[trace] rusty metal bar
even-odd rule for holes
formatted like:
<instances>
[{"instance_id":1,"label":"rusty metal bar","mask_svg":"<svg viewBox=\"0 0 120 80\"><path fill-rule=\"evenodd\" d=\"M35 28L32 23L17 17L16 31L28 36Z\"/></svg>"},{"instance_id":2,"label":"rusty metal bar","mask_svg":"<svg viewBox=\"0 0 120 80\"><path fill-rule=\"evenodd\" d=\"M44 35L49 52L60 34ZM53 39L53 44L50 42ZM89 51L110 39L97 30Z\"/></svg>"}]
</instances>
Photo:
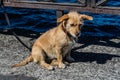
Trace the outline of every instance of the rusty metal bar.
<instances>
[{"instance_id":1,"label":"rusty metal bar","mask_svg":"<svg viewBox=\"0 0 120 80\"><path fill-rule=\"evenodd\" d=\"M56 12L57 18L61 17L63 14L63 10L57 10ZM58 26L58 23L57 24Z\"/></svg>"},{"instance_id":2,"label":"rusty metal bar","mask_svg":"<svg viewBox=\"0 0 120 80\"><path fill-rule=\"evenodd\" d=\"M77 3L85 4L86 2L86 0L76 0L79 2Z\"/></svg>"},{"instance_id":3,"label":"rusty metal bar","mask_svg":"<svg viewBox=\"0 0 120 80\"><path fill-rule=\"evenodd\" d=\"M63 10L57 10L56 12L57 18L61 17L63 14Z\"/></svg>"},{"instance_id":4,"label":"rusty metal bar","mask_svg":"<svg viewBox=\"0 0 120 80\"><path fill-rule=\"evenodd\" d=\"M96 7L96 4L97 0L91 0L91 7Z\"/></svg>"},{"instance_id":5,"label":"rusty metal bar","mask_svg":"<svg viewBox=\"0 0 120 80\"><path fill-rule=\"evenodd\" d=\"M87 7L91 7L91 0L86 0L86 5Z\"/></svg>"},{"instance_id":6,"label":"rusty metal bar","mask_svg":"<svg viewBox=\"0 0 120 80\"><path fill-rule=\"evenodd\" d=\"M105 4L105 3L109 1L110 0L102 0L98 2L97 1L96 6L101 6Z\"/></svg>"},{"instance_id":7,"label":"rusty metal bar","mask_svg":"<svg viewBox=\"0 0 120 80\"><path fill-rule=\"evenodd\" d=\"M62 10L75 10L83 12L99 13L106 14L120 15L120 7L108 7L110 8L106 7L99 7L93 8L88 6L86 7L83 5L77 4L71 3L73 4L63 3L58 3L44 2L39 2L35 1L37 2L31 1L28 2L26 1L22 2L4 2L4 6L8 7L12 7L27 8L32 8L36 9L34 8L39 9L47 9ZM87 0L89 1L91 0Z\"/></svg>"},{"instance_id":8,"label":"rusty metal bar","mask_svg":"<svg viewBox=\"0 0 120 80\"><path fill-rule=\"evenodd\" d=\"M72 3L73 4L67 3L59 3L49 2L37 1L21 1L17 0L19 1L15 0L11 0L3 3L20 3L33 4L43 4L44 5L45 4L56 5L56 6L62 4L68 6L68 5L71 6L86 6L84 4L80 4Z\"/></svg>"}]
</instances>

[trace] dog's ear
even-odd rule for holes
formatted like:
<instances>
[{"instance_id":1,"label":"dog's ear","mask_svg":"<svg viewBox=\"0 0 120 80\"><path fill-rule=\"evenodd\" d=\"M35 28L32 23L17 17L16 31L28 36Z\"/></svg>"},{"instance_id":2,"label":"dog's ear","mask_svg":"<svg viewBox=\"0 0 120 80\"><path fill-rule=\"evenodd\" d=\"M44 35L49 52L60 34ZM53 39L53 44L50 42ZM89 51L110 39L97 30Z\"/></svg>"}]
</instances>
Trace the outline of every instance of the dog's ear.
<instances>
[{"instance_id":1,"label":"dog's ear","mask_svg":"<svg viewBox=\"0 0 120 80\"><path fill-rule=\"evenodd\" d=\"M59 23L69 18L70 17L66 14L61 17L57 19L58 24Z\"/></svg>"},{"instance_id":2,"label":"dog's ear","mask_svg":"<svg viewBox=\"0 0 120 80\"><path fill-rule=\"evenodd\" d=\"M84 20L93 20L93 17L91 16L86 15L82 14L84 15L80 15L80 18Z\"/></svg>"}]
</instances>

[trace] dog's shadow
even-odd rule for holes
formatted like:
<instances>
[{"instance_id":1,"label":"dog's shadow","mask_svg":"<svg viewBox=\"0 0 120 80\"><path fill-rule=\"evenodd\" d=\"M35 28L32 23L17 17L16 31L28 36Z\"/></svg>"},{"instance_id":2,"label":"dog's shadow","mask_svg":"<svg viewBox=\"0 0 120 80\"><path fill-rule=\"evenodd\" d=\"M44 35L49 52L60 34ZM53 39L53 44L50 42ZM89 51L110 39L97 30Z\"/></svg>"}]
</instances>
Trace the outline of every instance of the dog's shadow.
<instances>
[{"instance_id":1,"label":"dog's shadow","mask_svg":"<svg viewBox=\"0 0 120 80\"><path fill-rule=\"evenodd\" d=\"M100 53L86 52L79 52L76 50L82 49L88 46L92 45L109 47L120 48L120 42L117 43L113 41L110 40L115 39L119 39L115 37L116 38L104 37L80 37L78 44L83 44L81 46L75 47L72 49L72 55L71 53L72 57L77 61L74 62L91 62L89 63L96 61L97 64L105 64L108 60L112 60L112 58L120 58L120 56L116 54L117 55L106 53ZM96 50L97 52L97 49Z\"/></svg>"},{"instance_id":2,"label":"dog's shadow","mask_svg":"<svg viewBox=\"0 0 120 80\"><path fill-rule=\"evenodd\" d=\"M95 53L89 52L91 53L87 52L89 53L85 52L80 52L74 51L76 52L71 52L73 53L72 56L75 60L75 62L90 62L88 63L96 62L98 64L105 64L108 60L112 60L112 58L120 58L120 56L116 55L109 54L103 53Z\"/></svg>"}]
</instances>

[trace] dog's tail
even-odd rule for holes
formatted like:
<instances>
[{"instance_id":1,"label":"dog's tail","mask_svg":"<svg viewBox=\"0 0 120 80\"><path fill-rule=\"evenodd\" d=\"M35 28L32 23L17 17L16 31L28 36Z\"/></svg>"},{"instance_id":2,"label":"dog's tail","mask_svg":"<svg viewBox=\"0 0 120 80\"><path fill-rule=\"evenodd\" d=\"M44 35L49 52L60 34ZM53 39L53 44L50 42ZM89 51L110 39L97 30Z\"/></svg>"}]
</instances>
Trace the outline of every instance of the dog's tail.
<instances>
[{"instance_id":1,"label":"dog's tail","mask_svg":"<svg viewBox=\"0 0 120 80\"><path fill-rule=\"evenodd\" d=\"M12 68L16 67L23 66L27 64L32 61L33 61L33 59L32 55L29 55L26 59L21 62L17 64L15 64L11 66Z\"/></svg>"}]
</instances>

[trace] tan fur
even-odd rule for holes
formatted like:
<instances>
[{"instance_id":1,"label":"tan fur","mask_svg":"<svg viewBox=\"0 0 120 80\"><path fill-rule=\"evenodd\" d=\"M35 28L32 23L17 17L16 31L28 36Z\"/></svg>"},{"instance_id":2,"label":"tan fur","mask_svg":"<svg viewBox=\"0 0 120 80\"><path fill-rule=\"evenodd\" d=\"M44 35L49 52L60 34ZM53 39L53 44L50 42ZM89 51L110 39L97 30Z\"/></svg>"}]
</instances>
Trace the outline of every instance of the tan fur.
<instances>
[{"instance_id":1,"label":"tan fur","mask_svg":"<svg viewBox=\"0 0 120 80\"><path fill-rule=\"evenodd\" d=\"M72 47L77 39L80 33L81 26L83 25L83 20L85 19L92 20L92 17L90 16L85 15L77 13L76 11L72 11L68 13L57 19L57 22L59 22L59 25L56 27L46 32L37 39L34 44L32 48L32 52L31 52L30 56L20 63L14 65L11 67L15 67L22 66L26 64L31 61L33 61L40 64L45 68L49 69L49 70L53 69L53 65L57 65L60 68L65 68L66 66L64 61L62 60L64 59L68 61L74 61L74 59L70 56ZM51 63L50 61L51 59Z\"/></svg>"},{"instance_id":2,"label":"tan fur","mask_svg":"<svg viewBox=\"0 0 120 80\"><path fill-rule=\"evenodd\" d=\"M13 65L10 67L14 68L13 67L23 66L27 64L29 62L33 61L33 59L31 55L29 56L28 56L25 60L18 64Z\"/></svg>"}]
</instances>

